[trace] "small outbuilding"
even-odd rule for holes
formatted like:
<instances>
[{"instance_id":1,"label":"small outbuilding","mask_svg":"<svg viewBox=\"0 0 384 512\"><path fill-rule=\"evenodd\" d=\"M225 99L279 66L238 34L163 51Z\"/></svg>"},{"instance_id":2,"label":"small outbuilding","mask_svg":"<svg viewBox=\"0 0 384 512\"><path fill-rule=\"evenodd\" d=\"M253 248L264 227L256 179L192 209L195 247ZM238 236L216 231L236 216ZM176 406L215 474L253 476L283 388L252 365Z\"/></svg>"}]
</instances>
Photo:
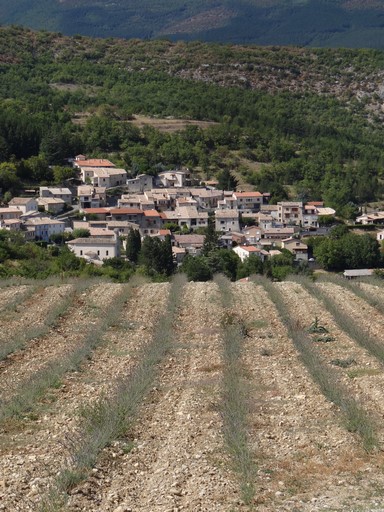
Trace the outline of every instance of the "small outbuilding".
<instances>
[{"instance_id":1,"label":"small outbuilding","mask_svg":"<svg viewBox=\"0 0 384 512\"><path fill-rule=\"evenodd\" d=\"M350 279L362 277L368 277L373 275L374 271L373 269L352 269L348 270L344 270L343 274L345 278Z\"/></svg>"}]
</instances>

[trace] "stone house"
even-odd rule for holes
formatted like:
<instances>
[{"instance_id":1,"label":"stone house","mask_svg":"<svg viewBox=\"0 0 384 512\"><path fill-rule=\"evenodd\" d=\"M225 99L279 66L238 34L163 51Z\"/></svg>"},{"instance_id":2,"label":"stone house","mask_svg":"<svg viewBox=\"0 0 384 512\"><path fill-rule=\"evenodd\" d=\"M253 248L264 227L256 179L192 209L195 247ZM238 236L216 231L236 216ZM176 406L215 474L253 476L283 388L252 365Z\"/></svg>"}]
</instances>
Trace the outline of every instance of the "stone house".
<instances>
[{"instance_id":1,"label":"stone house","mask_svg":"<svg viewBox=\"0 0 384 512\"><path fill-rule=\"evenodd\" d=\"M46 211L55 214L59 213L64 210L66 203L61 199L53 197L39 197L37 200L39 209L40 208L42 208Z\"/></svg>"},{"instance_id":2,"label":"stone house","mask_svg":"<svg viewBox=\"0 0 384 512\"><path fill-rule=\"evenodd\" d=\"M67 242L68 247L74 252L76 256L81 257L91 262L100 263L109 258L118 257L120 254L120 242L117 237L90 237L86 238L78 238Z\"/></svg>"},{"instance_id":3,"label":"stone house","mask_svg":"<svg viewBox=\"0 0 384 512\"><path fill-rule=\"evenodd\" d=\"M33 213L38 211L38 205L37 200L33 198L15 197L7 204L14 209L16 208L21 211L23 215Z\"/></svg>"},{"instance_id":4,"label":"stone house","mask_svg":"<svg viewBox=\"0 0 384 512\"><path fill-rule=\"evenodd\" d=\"M59 234L64 233L65 228L65 224L64 222L46 217L36 217L28 219L23 226L26 231L26 238L29 240L38 240L42 241L49 242L53 234Z\"/></svg>"},{"instance_id":5,"label":"stone house","mask_svg":"<svg viewBox=\"0 0 384 512\"><path fill-rule=\"evenodd\" d=\"M55 198L62 199L68 206L72 205L72 193L70 189L69 188L53 187L41 187L39 188L40 192L40 197L43 198Z\"/></svg>"},{"instance_id":6,"label":"stone house","mask_svg":"<svg viewBox=\"0 0 384 512\"><path fill-rule=\"evenodd\" d=\"M239 214L238 210L225 209L215 210L215 230L221 232L230 232L234 231L236 232L240 231Z\"/></svg>"}]
</instances>

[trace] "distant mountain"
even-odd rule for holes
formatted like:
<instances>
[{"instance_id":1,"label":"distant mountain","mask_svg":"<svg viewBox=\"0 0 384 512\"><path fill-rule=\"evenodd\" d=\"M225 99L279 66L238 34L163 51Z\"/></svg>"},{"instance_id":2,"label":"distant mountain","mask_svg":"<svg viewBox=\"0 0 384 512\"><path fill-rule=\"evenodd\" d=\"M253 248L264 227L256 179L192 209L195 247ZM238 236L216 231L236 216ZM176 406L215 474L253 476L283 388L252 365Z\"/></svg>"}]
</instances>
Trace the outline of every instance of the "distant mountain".
<instances>
[{"instance_id":1,"label":"distant mountain","mask_svg":"<svg viewBox=\"0 0 384 512\"><path fill-rule=\"evenodd\" d=\"M149 39L162 37L172 39L195 40L240 43L250 43L262 45L291 45L325 47L361 47L384 48L384 0L153 0L11 0L0 0L0 23L4 25L15 24L41 29L57 31L69 35L79 34L100 37L116 37Z\"/></svg>"}]
</instances>

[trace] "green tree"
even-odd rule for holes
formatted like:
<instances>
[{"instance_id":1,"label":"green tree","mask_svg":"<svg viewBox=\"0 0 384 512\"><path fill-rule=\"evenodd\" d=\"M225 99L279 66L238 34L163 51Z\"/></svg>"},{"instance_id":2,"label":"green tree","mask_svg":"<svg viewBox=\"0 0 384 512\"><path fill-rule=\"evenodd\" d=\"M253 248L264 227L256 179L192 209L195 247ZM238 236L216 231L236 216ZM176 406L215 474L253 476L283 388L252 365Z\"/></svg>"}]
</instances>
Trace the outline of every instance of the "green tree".
<instances>
[{"instance_id":1,"label":"green tree","mask_svg":"<svg viewBox=\"0 0 384 512\"><path fill-rule=\"evenodd\" d=\"M215 229L215 220L211 215L208 219L208 224L202 250L202 256L209 256L210 252L217 249L218 245L219 235Z\"/></svg>"},{"instance_id":2,"label":"green tree","mask_svg":"<svg viewBox=\"0 0 384 512\"><path fill-rule=\"evenodd\" d=\"M207 263L213 274L217 273L221 273L225 275L233 281L236 279L238 268L241 262L240 258L238 256L234 251L226 249L218 249L214 251L211 251L207 257Z\"/></svg>"},{"instance_id":3,"label":"green tree","mask_svg":"<svg viewBox=\"0 0 384 512\"><path fill-rule=\"evenodd\" d=\"M165 241L160 241L161 267L161 273L165 273L169 277L174 271L175 266L174 263L172 249L171 236L166 234Z\"/></svg>"},{"instance_id":4,"label":"green tree","mask_svg":"<svg viewBox=\"0 0 384 512\"><path fill-rule=\"evenodd\" d=\"M264 270L264 265L260 257L256 256L255 254L251 254L249 257L244 260L244 262L240 263L237 270L237 278L239 279L255 274L263 274Z\"/></svg>"},{"instance_id":5,"label":"green tree","mask_svg":"<svg viewBox=\"0 0 384 512\"><path fill-rule=\"evenodd\" d=\"M138 260L141 248L141 237L139 231L131 228L129 232L127 237L126 250L126 255L129 260L130 261L136 264Z\"/></svg>"},{"instance_id":6,"label":"green tree","mask_svg":"<svg viewBox=\"0 0 384 512\"><path fill-rule=\"evenodd\" d=\"M233 176L228 168L225 168L221 171L220 171L217 177L218 183L218 189L223 190L235 190L237 186L238 182L236 178Z\"/></svg>"},{"instance_id":7,"label":"green tree","mask_svg":"<svg viewBox=\"0 0 384 512\"><path fill-rule=\"evenodd\" d=\"M286 278L290 274L295 273L295 269L293 265L294 260L295 256L286 249L282 249L280 254L272 257L268 259L264 262L264 270L267 276L280 281Z\"/></svg>"},{"instance_id":8,"label":"green tree","mask_svg":"<svg viewBox=\"0 0 384 512\"><path fill-rule=\"evenodd\" d=\"M322 242L314 246L314 255L317 261L324 269L329 270L335 270L339 271L345 269L345 260L343 252L343 245L342 240L339 239L325 238Z\"/></svg>"},{"instance_id":9,"label":"green tree","mask_svg":"<svg viewBox=\"0 0 384 512\"><path fill-rule=\"evenodd\" d=\"M22 187L22 184L16 173L16 165L12 163L5 162L0 164L0 189L3 194L9 191L13 196L17 195L20 191Z\"/></svg>"},{"instance_id":10,"label":"green tree","mask_svg":"<svg viewBox=\"0 0 384 512\"><path fill-rule=\"evenodd\" d=\"M77 177L78 173L78 172L75 168L71 167L59 166L57 165L52 167L53 175L53 179L55 184L58 185L63 185L67 180L72 179Z\"/></svg>"},{"instance_id":11,"label":"green tree","mask_svg":"<svg viewBox=\"0 0 384 512\"><path fill-rule=\"evenodd\" d=\"M73 230L72 234L74 238L86 238L90 237L90 230L86 228L77 228Z\"/></svg>"},{"instance_id":12,"label":"green tree","mask_svg":"<svg viewBox=\"0 0 384 512\"><path fill-rule=\"evenodd\" d=\"M337 240L343 237L349 233L349 228L347 225L343 224L339 224L331 228L329 235L331 239Z\"/></svg>"},{"instance_id":13,"label":"green tree","mask_svg":"<svg viewBox=\"0 0 384 512\"><path fill-rule=\"evenodd\" d=\"M189 281L202 281L204 282L212 279L213 276L211 268L208 265L206 258L202 256L198 256L194 257L188 255L184 259L182 265L181 270L186 273Z\"/></svg>"},{"instance_id":14,"label":"green tree","mask_svg":"<svg viewBox=\"0 0 384 512\"><path fill-rule=\"evenodd\" d=\"M47 160L41 156L31 156L30 158L22 160L18 167L17 172L21 179L31 182L39 183L44 182L51 182L53 178L53 174L51 169L48 164Z\"/></svg>"},{"instance_id":15,"label":"green tree","mask_svg":"<svg viewBox=\"0 0 384 512\"><path fill-rule=\"evenodd\" d=\"M42 156L50 165L54 164L61 165L64 163L65 159L77 153L80 148L78 142L75 141L71 133L62 125L58 124L48 129L42 138L39 151Z\"/></svg>"},{"instance_id":16,"label":"green tree","mask_svg":"<svg viewBox=\"0 0 384 512\"><path fill-rule=\"evenodd\" d=\"M352 233L347 233L337 238L325 238L313 247L314 255L319 263L327 270L341 271L345 269L368 268L374 268L381 265L380 247L377 241L368 234L363 235L359 235Z\"/></svg>"},{"instance_id":17,"label":"green tree","mask_svg":"<svg viewBox=\"0 0 384 512\"><path fill-rule=\"evenodd\" d=\"M156 273L168 276L172 274L174 267L171 242L169 234L163 242L157 237L151 237L147 236L144 238L139 256L139 263L144 266L148 275L153 275Z\"/></svg>"}]
</instances>

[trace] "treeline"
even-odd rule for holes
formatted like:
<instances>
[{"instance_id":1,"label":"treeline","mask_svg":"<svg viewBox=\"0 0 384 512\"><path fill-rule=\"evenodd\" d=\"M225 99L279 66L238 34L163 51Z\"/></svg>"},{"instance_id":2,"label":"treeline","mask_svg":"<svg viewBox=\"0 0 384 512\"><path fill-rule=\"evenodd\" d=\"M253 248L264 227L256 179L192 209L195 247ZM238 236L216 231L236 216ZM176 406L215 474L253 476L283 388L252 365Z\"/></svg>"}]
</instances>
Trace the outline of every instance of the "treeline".
<instances>
[{"instance_id":1,"label":"treeline","mask_svg":"<svg viewBox=\"0 0 384 512\"><path fill-rule=\"evenodd\" d=\"M48 245L43 242L32 242L26 241L23 234L19 232L12 232L5 230L0 230L0 279L6 279L12 277L34 279L45 279L51 276L72 277L80 277L99 276L125 283L135 272L131 264L119 258L112 258L105 261L102 267L89 264L82 258L78 258L66 245Z\"/></svg>"},{"instance_id":2,"label":"treeline","mask_svg":"<svg viewBox=\"0 0 384 512\"><path fill-rule=\"evenodd\" d=\"M348 269L375 268L382 268L384 265L384 254L381 252L379 243L370 234L359 235L354 233L345 225L339 225L331 229L329 236L325 237L313 237L308 240L308 245L318 263L326 270L339 272Z\"/></svg>"},{"instance_id":3,"label":"treeline","mask_svg":"<svg viewBox=\"0 0 384 512\"><path fill-rule=\"evenodd\" d=\"M176 266L172 256L171 238L167 235L164 240L154 237L145 237L142 243L138 230L131 230L127 238L126 255L136 272L150 277L155 280L165 279L176 272L184 272L190 281L207 281L213 279L215 274L223 274L233 281L255 274L263 274L276 280L282 280L289 274L302 273L306 274L310 272L306 264L295 264L293 254L283 248L280 254L263 261L259 256L251 255L243 263L235 252L229 249L219 247L219 233L214 230L213 222L211 220L205 231L205 238L202 250L199 256L186 255L180 266Z\"/></svg>"},{"instance_id":4,"label":"treeline","mask_svg":"<svg viewBox=\"0 0 384 512\"><path fill-rule=\"evenodd\" d=\"M145 237L142 241L138 231L131 230L127 238L125 258L118 257L105 260L102 267L87 263L83 258L79 258L65 245L65 239L90 235L82 230L75 231L72 237L53 237L56 243L48 245L44 242L27 242L22 233L0 230L0 278L14 277L44 279L50 276L101 276L121 282L128 280L135 274L145 275L155 281L164 281L177 272L185 272L189 280L198 281L206 281L212 279L215 274L223 274L233 281L256 274L262 274L274 280L283 280L290 274L312 274L307 262L294 262L294 255L284 248L280 253L263 261L259 256L251 255L242 262L235 252L218 246L218 235L210 222L200 256L186 255L179 268L173 258L171 239L168 235L162 240L157 237ZM348 268L384 268L384 256L377 241L368 234L362 235L353 234L345 224L333 227L328 237L314 237L307 240L310 253L325 270L340 272Z\"/></svg>"}]
</instances>

